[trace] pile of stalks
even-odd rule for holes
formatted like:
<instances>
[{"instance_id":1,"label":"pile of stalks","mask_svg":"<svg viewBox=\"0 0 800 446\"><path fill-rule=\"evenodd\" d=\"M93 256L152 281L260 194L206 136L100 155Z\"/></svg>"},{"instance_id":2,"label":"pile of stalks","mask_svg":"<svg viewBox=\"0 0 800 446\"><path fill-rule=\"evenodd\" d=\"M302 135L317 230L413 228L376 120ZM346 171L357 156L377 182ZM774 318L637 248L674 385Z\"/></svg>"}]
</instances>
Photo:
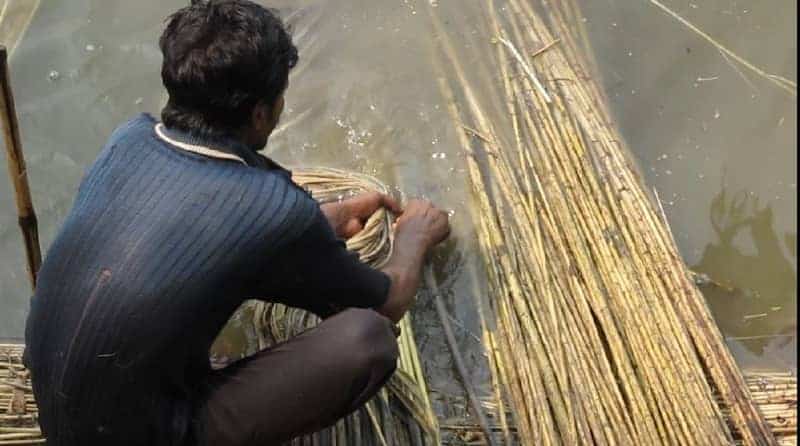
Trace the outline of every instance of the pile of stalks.
<instances>
[{"instance_id":1,"label":"pile of stalks","mask_svg":"<svg viewBox=\"0 0 800 446\"><path fill-rule=\"evenodd\" d=\"M797 375L790 372L763 372L747 371L744 375L754 400L767 421L780 446L797 446ZM440 428L442 432L442 438L450 443L463 445L472 444L486 444L482 439L482 430L480 426L465 419L449 419L440 421ZM494 400L484 399L480 402L491 420L498 420L500 407ZM451 396L450 403L456 407L465 408L468 404L466 400ZM492 431L499 433L504 429L499 423L495 422L489 426ZM509 427L513 438L516 434L516 429L513 425ZM503 407L504 412L509 415L507 407ZM724 412L728 418L729 412Z\"/></svg>"},{"instance_id":2,"label":"pile of stalks","mask_svg":"<svg viewBox=\"0 0 800 446\"><path fill-rule=\"evenodd\" d=\"M400 334L398 340L400 355L397 370L383 390L362 408L330 428L295 440L289 444L374 445L378 446L397 445L423 446L439 444L438 424L430 403L411 324L408 315L399 322ZM260 301L250 301L231 319L252 321L259 349L264 349L295 336L319 323L317 316L302 310ZM371 176L329 168L293 168L293 180L310 192L315 199L321 203L342 200L354 195L371 191L389 193L388 188ZM382 209L370 217L360 232L346 241L348 249L357 253L362 261L378 269L387 261L392 251L392 215Z\"/></svg>"},{"instance_id":3,"label":"pile of stalks","mask_svg":"<svg viewBox=\"0 0 800 446\"><path fill-rule=\"evenodd\" d=\"M0 446L44 444L37 422L38 414L32 393L29 375L22 365L23 346L19 344L0 344ZM781 446L795 446L797 442L797 375L789 372L747 372L744 377L753 397ZM437 425L448 444L485 444L481 427L466 418L441 420ZM366 435L374 429L371 416L362 414L355 418L341 422L337 427L343 435L327 444L359 444L357 438ZM507 430L516 441L517 431L515 426L498 422L510 414L506 405L499 406L494 399L481 401L483 407L492 422L489 427L494 432L500 433ZM450 403L465 409L468 401L451 396ZM409 395L416 392L395 387L391 391ZM397 445L415 444L412 442L396 442ZM356 434L359 427L364 434ZM294 444L303 444L299 438ZM372 442L381 441L373 437ZM361 444L371 444L362 440ZM428 442L422 444L441 444ZM371 404L383 404L376 401ZM503 416L499 414L503 407Z\"/></svg>"},{"instance_id":4,"label":"pile of stalks","mask_svg":"<svg viewBox=\"0 0 800 446\"><path fill-rule=\"evenodd\" d=\"M643 444L706 445L734 444L771 445L777 442L726 346L703 297L690 278L656 200L646 192L596 85L589 74L590 59L572 25L579 16L570 1L541 3L522 0L484 1L485 26L475 32L485 41L466 46L480 52L471 58L458 57L454 42L437 14L443 8L429 8L439 51L433 58L439 83L466 156L479 243L488 277L489 303L478 302L498 405L508 400L512 420L502 411L498 414L502 440L510 444L512 422L523 445ZM468 74L487 67L494 71L496 82L487 91L470 82ZM486 113L498 101L505 115ZM481 60L467 72L461 60Z\"/></svg>"},{"instance_id":5,"label":"pile of stalks","mask_svg":"<svg viewBox=\"0 0 800 446\"><path fill-rule=\"evenodd\" d=\"M23 345L15 344L0 344L0 445L28 445L44 443L38 424L38 410L34 400L29 373L22 364Z\"/></svg>"},{"instance_id":6,"label":"pile of stalks","mask_svg":"<svg viewBox=\"0 0 800 446\"><path fill-rule=\"evenodd\" d=\"M793 446L797 444L797 378L796 374L788 372L746 372L744 377L753 398L778 442L782 446ZM719 402L725 415L729 417L730 412L721 398Z\"/></svg>"}]
</instances>

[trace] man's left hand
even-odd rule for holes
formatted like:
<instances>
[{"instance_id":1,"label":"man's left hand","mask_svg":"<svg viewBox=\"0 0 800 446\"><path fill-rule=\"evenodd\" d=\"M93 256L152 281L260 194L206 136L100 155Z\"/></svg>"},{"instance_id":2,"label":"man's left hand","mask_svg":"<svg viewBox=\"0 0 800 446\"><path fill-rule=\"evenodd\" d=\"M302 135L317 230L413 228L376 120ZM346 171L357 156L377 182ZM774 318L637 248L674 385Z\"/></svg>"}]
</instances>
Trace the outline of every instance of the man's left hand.
<instances>
[{"instance_id":1,"label":"man's left hand","mask_svg":"<svg viewBox=\"0 0 800 446\"><path fill-rule=\"evenodd\" d=\"M375 192L368 192L343 201L323 204L321 208L338 237L346 239L353 236L363 229L366 222L372 214L382 207L396 214L402 213L402 209L399 203L395 199L388 195Z\"/></svg>"}]
</instances>

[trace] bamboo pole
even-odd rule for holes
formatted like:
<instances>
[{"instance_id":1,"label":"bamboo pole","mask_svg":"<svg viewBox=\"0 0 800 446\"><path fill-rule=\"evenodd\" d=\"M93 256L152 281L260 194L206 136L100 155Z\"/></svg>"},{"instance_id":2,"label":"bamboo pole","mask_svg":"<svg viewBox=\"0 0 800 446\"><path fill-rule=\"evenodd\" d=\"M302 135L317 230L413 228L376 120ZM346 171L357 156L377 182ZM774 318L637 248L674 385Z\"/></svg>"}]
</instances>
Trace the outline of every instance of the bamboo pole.
<instances>
[{"instance_id":1,"label":"bamboo pole","mask_svg":"<svg viewBox=\"0 0 800 446\"><path fill-rule=\"evenodd\" d=\"M2 120L3 133L7 155L9 175L15 190L15 199L18 216L18 222L22 232L25 247L29 276L31 287L35 289L36 283L36 278L41 262L41 254L38 235L38 224L31 197L27 174L11 85L8 64L8 52L5 46L0 46L0 100L0 120Z\"/></svg>"}]
</instances>

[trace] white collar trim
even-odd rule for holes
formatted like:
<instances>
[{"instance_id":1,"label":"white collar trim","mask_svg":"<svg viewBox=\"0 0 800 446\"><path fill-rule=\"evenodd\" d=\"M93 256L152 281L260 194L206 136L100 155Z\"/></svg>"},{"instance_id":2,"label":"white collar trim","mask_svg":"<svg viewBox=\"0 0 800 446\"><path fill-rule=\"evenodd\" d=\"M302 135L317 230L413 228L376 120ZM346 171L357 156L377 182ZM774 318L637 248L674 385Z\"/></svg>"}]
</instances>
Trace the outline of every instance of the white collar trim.
<instances>
[{"instance_id":1,"label":"white collar trim","mask_svg":"<svg viewBox=\"0 0 800 446\"><path fill-rule=\"evenodd\" d=\"M173 139L166 135L163 123L159 123L155 125L155 132L158 137L164 141L181 149L190 152L200 155L212 158L232 160L240 162L245 165L248 165L242 158L236 155L225 152L208 147L180 142Z\"/></svg>"}]
</instances>

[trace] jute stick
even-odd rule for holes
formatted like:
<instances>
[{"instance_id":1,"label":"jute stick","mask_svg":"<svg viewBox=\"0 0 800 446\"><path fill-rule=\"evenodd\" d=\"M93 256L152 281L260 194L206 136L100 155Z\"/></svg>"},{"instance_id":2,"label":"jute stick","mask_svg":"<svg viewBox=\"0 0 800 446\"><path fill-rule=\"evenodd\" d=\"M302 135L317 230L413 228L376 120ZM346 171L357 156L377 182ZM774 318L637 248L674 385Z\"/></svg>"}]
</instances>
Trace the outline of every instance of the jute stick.
<instances>
[{"instance_id":1,"label":"jute stick","mask_svg":"<svg viewBox=\"0 0 800 446\"><path fill-rule=\"evenodd\" d=\"M686 304L703 299L686 286L685 267L675 262L674 243L657 220L633 164L627 160L599 90L585 75L587 70L570 61L581 60L578 41L571 36L562 17L577 17L576 11L548 17L559 27L563 45L527 57L556 37L527 1L486 2L485 46L474 42L464 46L491 58L490 38L500 35L511 44L526 63L512 63L516 53L496 45L496 57L490 62L500 78L492 85L476 85L469 81L455 47L431 8L433 26L444 64L449 65L451 76L446 76L437 57L433 62L446 103L464 151L476 206L477 238L485 260L490 292L490 315L497 323L484 328L486 337L496 339L499 354L493 368L508 394L511 410L522 444L732 444L731 426L746 444L771 444L760 423L731 394L744 396L743 384L731 379L725 354L708 357L708 325L696 323L698 309ZM731 418L724 418L704 374L704 364L711 372L715 389L730 405ZM528 69L547 85L550 103L540 94ZM505 96L506 114L490 114L497 96ZM498 88L497 95L475 93Z\"/></svg>"},{"instance_id":2,"label":"jute stick","mask_svg":"<svg viewBox=\"0 0 800 446\"><path fill-rule=\"evenodd\" d=\"M8 162L9 175L15 190L15 199L18 215L18 220L23 236L25 246L29 276L32 288L36 286L36 277L41 261L41 255L38 234L38 225L31 198L15 107L10 81L8 65L8 53L5 46L0 46L0 109L0 117L2 121L3 133Z\"/></svg>"},{"instance_id":3,"label":"jute stick","mask_svg":"<svg viewBox=\"0 0 800 446\"><path fill-rule=\"evenodd\" d=\"M471 405L480 426L483 431L487 445L494 446L493 434L485 415L482 407L473 387L453 332L443 298L440 293L437 281L433 273L431 266L427 265L424 271L424 276L426 284L433 294L435 306L444 331L446 340L451 352L457 370L459 374Z\"/></svg>"}]
</instances>

